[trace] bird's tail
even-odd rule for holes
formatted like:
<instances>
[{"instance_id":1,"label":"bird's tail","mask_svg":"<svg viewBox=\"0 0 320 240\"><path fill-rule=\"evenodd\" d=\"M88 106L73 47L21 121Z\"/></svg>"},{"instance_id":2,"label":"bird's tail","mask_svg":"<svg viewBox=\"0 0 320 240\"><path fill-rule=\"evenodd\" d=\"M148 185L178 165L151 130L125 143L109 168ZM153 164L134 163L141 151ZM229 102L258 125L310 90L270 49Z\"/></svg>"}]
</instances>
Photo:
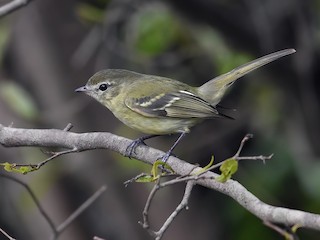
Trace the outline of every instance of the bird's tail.
<instances>
[{"instance_id":1,"label":"bird's tail","mask_svg":"<svg viewBox=\"0 0 320 240\"><path fill-rule=\"evenodd\" d=\"M198 90L200 95L214 106L218 104L224 95L227 89L239 78L258 68L278 59L285 56L296 52L296 49L286 49L284 50L278 51L262 57L240 66L234 69L229 72L219 76L211 80L200 86Z\"/></svg>"}]
</instances>

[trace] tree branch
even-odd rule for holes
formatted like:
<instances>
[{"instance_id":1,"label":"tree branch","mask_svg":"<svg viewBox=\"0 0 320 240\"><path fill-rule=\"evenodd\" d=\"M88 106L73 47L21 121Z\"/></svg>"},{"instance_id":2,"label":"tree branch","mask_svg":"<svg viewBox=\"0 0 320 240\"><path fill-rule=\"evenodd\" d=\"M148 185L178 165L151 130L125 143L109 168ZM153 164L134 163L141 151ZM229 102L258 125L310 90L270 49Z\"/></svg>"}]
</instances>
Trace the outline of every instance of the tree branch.
<instances>
[{"instance_id":1,"label":"tree branch","mask_svg":"<svg viewBox=\"0 0 320 240\"><path fill-rule=\"evenodd\" d=\"M98 190L79 207L66 219L57 227L56 228L52 220L41 205L35 194L27 184L16 178L9 175L4 175L0 173L0 177L3 177L13 181L19 184L25 188L31 197L33 201L39 210L41 214L47 222L51 229L53 233L51 237L52 240L53 240L57 239L64 230L81 214L89 207L105 192L107 188L105 185L101 186ZM4 235L10 240L15 240L15 239L8 235L5 231L0 228L0 232Z\"/></svg>"},{"instance_id":2,"label":"tree branch","mask_svg":"<svg viewBox=\"0 0 320 240\"><path fill-rule=\"evenodd\" d=\"M155 232L156 236L155 240L160 240L162 237L164 233L168 228L178 214L184 209L188 209L188 205L189 199L191 195L192 189L195 184L196 183L192 180L186 183L185 191L182 199L180 203L167 219L163 225L159 230L160 231Z\"/></svg>"},{"instance_id":3,"label":"tree branch","mask_svg":"<svg viewBox=\"0 0 320 240\"><path fill-rule=\"evenodd\" d=\"M26 189L30 196L32 200L35 204L37 208L38 208L40 213L44 218L50 227L53 233L57 233L55 226L53 222L44 209L40 203L40 202L33 191L32 190L27 184L17 178L14 177L9 175L8 174L4 175L0 173L0 177L3 177L15 182L19 184L24 188Z\"/></svg>"},{"instance_id":4,"label":"tree branch","mask_svg":"<svg viewBox=\"0 0 320 240\"><path fill-rule=\"evenodd\" d=\"M0 17L1 17L5 16L18 9L26 5L33 0L12 0L12 1L0 7Z\"/></svg>"},{"instance_id":5,"label":"tree branch","mask_svg":"<svg viewBox=\"0 0 320 240\"><path fill-rule=\"evenodd\" d=\"M54 240L58 238L59 234L60 234L81 214L89 207L106 191L107 187L104 185L103 185L88 199L77 209L66 219L65 218L64 222L59 225L56 229L56 231L57 233L50 238Z\"/></svg>"},{"instance_id":6,"label":"tree branch","mask_svg":"<svg viewBox=\"0 0 320 240\"><path fill-rule=\"evenodd\" d=\"M149 212L151 205L152 202L157 192L162 188L168 186L168 184L164 184L160 183L161 177L159 177L149 195L144 208L143 213L143 221L139 222L143 228L147 230L150 235L156 239L154 240L160 240L165 232L172 223L173 221L183 209L188 209L188 203L194 184L195 186L195 181L193 180L188 180L186 184L185 191L185 192L182 199L180 203L176 208L170 215L158 231L155 231L150 229L149 217Z\"/></svg>"},{"instance_id":7,"label":"tree branch","mask_svg":"<svg viewBox=\"0 0 320 240\"><path fill-rule=\"evenodd\" d=\"M2 229L0 227L0 232L6 237L10 240L16 240L16 239L12 237Z\"/></svg>"},{"instance_id":8,"label":"tree branch","mask_svg":"<svg viewBox=\"0 0 320 240\"><path fill-rule=\"evenodd\" d=\"M23 146L46 147L58 147L68 149L75 149L82 151L96 149L109 149L124 155L127 147L131 142L131 140L105 132L84 133L80 134L61 130L51 129L23 129L0 126L0 144L6 147L19 147ZM256 216L264 221L283 224L289 226L298 225L302 227L318 230L320 231L320 215L281 207L276 207L265 203L261 201L238 182L234 180L228 180L225 184L212 180L220 175L210 172L206 172L202 177L196 180L196 184L218 191L231 197L246 209ZM146 163L152 164L165 153L164 152L142 145L137 147L133 157L141 160ZM171 156L167 162L177 174L184 175L188 174L192 171L200 171L200 168Z\"/></svg>"}]
</instances>

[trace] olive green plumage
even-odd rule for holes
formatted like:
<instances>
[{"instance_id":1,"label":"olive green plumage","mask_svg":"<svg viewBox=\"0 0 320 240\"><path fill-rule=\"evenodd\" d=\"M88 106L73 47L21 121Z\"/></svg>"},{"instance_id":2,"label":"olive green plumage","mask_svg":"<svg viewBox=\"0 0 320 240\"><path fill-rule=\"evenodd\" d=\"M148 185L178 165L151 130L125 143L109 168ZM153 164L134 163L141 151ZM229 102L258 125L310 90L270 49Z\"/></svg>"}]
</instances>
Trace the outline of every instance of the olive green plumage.
<instances>
[{"instance_id":1,"label":"olive green plumage","mask_svg":"<svg viewBox=\"0 0 320 240\"><path fill-rule=\"evenodd\" d=\"M128 126L145 133L158 135L189 132L190 128L204 120L224 116L217 111L216 106L220 101L229 87L239 78L248 73L256 69L281 57L294 53L295 49L287 49L270 54L243 65L227 73L217 77L211 80L199 87L193 87L179 81L168 78L142 74L126 70L116 69L109 69L100 71L91 77L85 86L75 90L84 92L105 106L121 121Z\"/></svg>"}]
</instances>

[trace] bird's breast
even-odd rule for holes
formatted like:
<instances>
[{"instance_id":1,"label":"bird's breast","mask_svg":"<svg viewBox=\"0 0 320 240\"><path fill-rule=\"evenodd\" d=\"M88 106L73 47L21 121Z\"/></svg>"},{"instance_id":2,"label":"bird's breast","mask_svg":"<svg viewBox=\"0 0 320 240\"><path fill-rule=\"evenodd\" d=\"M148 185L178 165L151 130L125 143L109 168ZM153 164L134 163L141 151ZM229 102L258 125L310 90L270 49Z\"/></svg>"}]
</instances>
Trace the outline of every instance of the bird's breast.
<instances>
[{"instance_id":1,"label":"bird's breast","mask_svg":"<svg viewBox=\"0 0 320 240\"><path fill-rule=\"evenodd\" d=\"M168 134L184 132L189 132L189 129L199 122L201 120L194 118L183 119L181 118L159 117L147 117L133 111L126 107L126 113L117 111L112 111L116 118L117 118L126 125L133 129L137 130L144 133L149 134L163 135Z\"/></svg>"}]
</instances>

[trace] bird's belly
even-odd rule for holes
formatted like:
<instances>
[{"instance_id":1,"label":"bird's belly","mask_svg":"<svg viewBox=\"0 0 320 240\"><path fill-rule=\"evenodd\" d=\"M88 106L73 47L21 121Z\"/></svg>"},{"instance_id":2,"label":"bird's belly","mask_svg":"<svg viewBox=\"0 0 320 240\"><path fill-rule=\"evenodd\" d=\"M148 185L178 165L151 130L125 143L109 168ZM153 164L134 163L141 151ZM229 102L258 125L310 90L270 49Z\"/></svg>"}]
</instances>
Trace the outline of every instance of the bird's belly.
<instances>
[{"instance_id":1,"label":"bird's belly","mask_svg":"<svg viewBox=\"0 0 320 240\"><path fill-rule=\"evenodd\" d=\"M137 113L135 117L125 118L121 118L114 114L118 119L128 126L134 129L147 134L151 134L162 135L183 132L189 132L189 129L202 120L193 118L182 119L180 118L169 118L165 117L157 118L143 116Z\"/></svg>"}]
</instances>

